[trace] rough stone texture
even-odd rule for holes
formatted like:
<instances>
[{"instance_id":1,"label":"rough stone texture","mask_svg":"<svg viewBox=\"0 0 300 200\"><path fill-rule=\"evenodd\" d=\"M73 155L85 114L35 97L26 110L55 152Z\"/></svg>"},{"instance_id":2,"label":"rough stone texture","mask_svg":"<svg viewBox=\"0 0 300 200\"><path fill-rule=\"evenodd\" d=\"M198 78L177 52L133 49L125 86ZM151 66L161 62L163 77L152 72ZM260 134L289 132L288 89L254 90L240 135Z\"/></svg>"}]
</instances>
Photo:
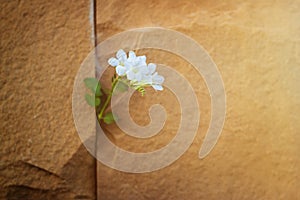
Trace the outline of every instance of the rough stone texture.
<instances>
[{"instance_id":1,"label":"rough stone texture","mask_svg":"<svg viewBox=\"0 0 300 200\"><path fill-rule=\"evenodd\" d=\"M95 199L95 187L94 160L82 145L75 129L72 116L71 98L74 78L81 63L93 46L91 39L92 30L89 20L90 0L68 1L59 0L51 1L43 1L35 0L31 1L3 0L0 5L1 9L1 38L0 53L1 57L0 102L0 121L1 139L0 155L1 159L0 168L0 199Z\"/></svg>"},{"instance_id":2,"label":"rough stone texture","mask_svg":"<svg viewBox=\"0 0 300 200\"><path fill-rule=\"evenodd\" d=\"M180 72L188 79L195 90L201 110L201 120L197 136L189 150L178 160L170 166L155 172L143 174L134 174L119 172L97 163L97 193L99 199L239 199L300 199L300 169L300 159L298 154L300 149L300 94L299 89L300 65L300 1L223 1L125 0L117 0L107 1L97 0L97 33L99 42L116 33L132 28L150 26L159 26L173 29L186 34L201 44L210 54L216 63L223 77L227 96L227 118L220 140L209 156L203 160L198 160L198 152L209 125L210 115L210 98L204 81L189 64L180 58L169 53L155 50L140 50L139 54L145 53L150 61L169 65ZM91 27L89 23L89 0L73 1L31 1L3 0L0 5L1 9L1 38L0 53L1 57L0 102L1 157L0 170L0 199L95 199L95 187L94 160L81 144L73 123L71 108L71 98L73 82L79 65L92 47L91 38ZM168 119L163 130L156 136L147 140L134 139L126 135L114 125L105 126L109 137L119 146L129 151L146 152L161 148L173 138L178 127L180 110L174 95L168 90L158 94L149 89L144 99L135 93L131 103L131 114L137 123L143 125L148 124L147 108L154 103L160 102L165 108L168 114Z\"/></svg>"},{"instance_id":3,"label":"rough stone texture","mask_svg":"<svg viewBox=\"0 0 300 200\"><path fill-rule=\"evenodd\" d=\"M198 97L202 115L197 137L188 151L178 160L169 167L155 172L143 174L134 174L119 172L97 163L97 188L98 198L107 200L128 199L229 199L245 200L258 199L300 199L300 159L299 155L300 145L300 93L299 89L300 75L300 1L242 1L238 0L224 1L207 1L195 0L189 1L159 0L117 0L107 1L97 0L97 34L99 43L116 33L133 28L149 26L159 26L173 29L186 34L201 44L210 54L221 72L225 84L227 99L227 115L225 125L220 140L212 152L203 160L197 159L198 152L209 124L210 114L210 99L203 78L194 75L195 70L181 59L166 53L153 50L137 52L146 54L152 62L168 64L186 76L195 90ZM112 140L121 147L130 151L145 152L160 148L169 142L176 132L178 121L179 106L174 97L167 90L153 98L136 96L132 97L137 104L131 104L131 112L137 123L142 124L149 122L147 115L148 106L155 102L160 102L165 106L168 113L168 120L162 132L157 136L148 140L138 140L127 136L114 125L106 126Z\"/></svg>"}]
</instances>

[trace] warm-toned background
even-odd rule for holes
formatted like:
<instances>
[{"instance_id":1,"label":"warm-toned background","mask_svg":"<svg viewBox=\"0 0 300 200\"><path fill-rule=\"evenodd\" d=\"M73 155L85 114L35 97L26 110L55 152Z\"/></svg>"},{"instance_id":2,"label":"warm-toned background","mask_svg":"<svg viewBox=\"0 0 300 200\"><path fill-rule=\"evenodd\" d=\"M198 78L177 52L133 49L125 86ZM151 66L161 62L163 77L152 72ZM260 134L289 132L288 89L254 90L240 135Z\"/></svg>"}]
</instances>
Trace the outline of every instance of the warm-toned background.
<instances>
[{"instance_id":1,"label":"warm-toned background","mask_svg":"<svg viewBox=\"0 0 300 200\"><path fill-rule=\"evenodd\" d=\"M300 1L275 1L271 0L259 1L219 1L129 0L95 1L95 17L90 11L91 2L86 0L78 1L9 1L1 0L1 99L1 129L0 198L7 199L96 199L112 200L125 199L206 199L210 200L229 199L243 200L262 199L300 199L300 112ZM72 121L71 104L72 84L80 64L93 46L93 26L96 31L97 43L117 33L134 27L158 26L177 30L193 38L207 50L217 65L223 78L227 97L227 114L223 132L218 143L209 156L202 160L198 160L198 152L209 124L210 114L210 100L207 88L201 76L196 76L194 68L180 58L168 53L154 50L137 52L146 55L151 62L167 64L182 73L190 82L196 92L201 110L201 119L197 137L188 151L178 160L167 168L154 172L143 174L124 173L111 169L92 159L81 144ZM173 95L167 90L161 93L154 93L150 90L144 99L137 94L133 98L136 104L131 103L131 114L138 124L144 124L149 122L147 110L151 104L159 102L164 105L168 113L166 125L160 134L148 140L137 140L125 135L114 125L105 126L110 137L116 144L125 149L138 152L144 152L157 149L167 144L176 132L179 121L179 106Z\"/></svg>"},{"instance_id":2,"label":"warm-toned background","mask_svg":"<svg viewBox=\"0 0 300 200\"><path fill-rule=\"evenodd\" d=\"M0 199L95 199L95 180L94 159L90 156L82 145L73 123L71 102L73 82L80 64L93 46L91 38L91 27L89 19L90 4L89 0L69 1L60 0L48 1L32 0L28 1L8 0L1 0L1 42L0 51L1 59L0 128L1 132L0 141Z\"/></svg>"}]
</instances>

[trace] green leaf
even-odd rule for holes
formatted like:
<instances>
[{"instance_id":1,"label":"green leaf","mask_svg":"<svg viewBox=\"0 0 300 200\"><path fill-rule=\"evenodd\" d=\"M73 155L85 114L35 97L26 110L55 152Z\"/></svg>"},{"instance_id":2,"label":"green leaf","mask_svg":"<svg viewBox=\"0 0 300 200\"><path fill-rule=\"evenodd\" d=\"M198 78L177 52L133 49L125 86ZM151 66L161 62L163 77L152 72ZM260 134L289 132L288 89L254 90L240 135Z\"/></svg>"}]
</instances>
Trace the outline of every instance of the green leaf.
<instances>
[{"instance_id":1,"label":"green leaf","mask_svg":"<svg viewBox=\"0 0 300 200\"><path fill-rule=\"evenodd\" d=\"M86 102L90 105L90 106L95 107L100 105L101 101L99 97L95 97L92 95L86 94L85 97Z\"/></svg>"},{"instance_id":2,"label":"green leaf","mask_svg":"<svg viewBox=\"0 0 300 200\"><path fill-rule=\"evenodd\" d=\"M99 97L102 96L101 87L99 82L98 84L95 92L95 96Z\"/></svg>"},{"instance_id":3,"label":"green leaf","mask_svg":"<svg viewBox=\"0 0 300 200\"><path fill-rule=\"evenodd\" d=\"M107 124L110 124L114 122L116 118L110 111L109 113L108 113L103 117L103 121Z\"/></svg>"},{"instance_id":4,"label":"green leaf","mask_svg":"<svg viewBox=\"0 0 300 200\"><path fill-rule=\"evenodd\" d=\"M99 80L98 80L95 78L88 77L90 78L86 78L85 77L84 82L87 88L89 88L95 95L96 96L98 97L102 95L101 88L101 84L100 86Z\"/></svg>"},{"instance_id":5,"label":"green leaf","mask_svg":"<svg viewBox=\"0 0 300 200\"><path fill-rule=\"evenodd\" d=\"M128 91L128 87L129 87L127 83L126 85L126 83L122 81L118 81L115 87L115 91L119 92L123 92Z\"/></svg>"},{"instance_id":6,"label":"green leaf","mask_svg":"<svg viewBox=\"0 0 300 200\"><path fill-rule=\"evenodd\" d=\"M94 78L88 77L90 78L86 78L85 77L84 82L87 88L92 89L90 90L95 91L96 87L97 87L99 82L98 81L96 78Z\"/></svg>"}]
</instances>

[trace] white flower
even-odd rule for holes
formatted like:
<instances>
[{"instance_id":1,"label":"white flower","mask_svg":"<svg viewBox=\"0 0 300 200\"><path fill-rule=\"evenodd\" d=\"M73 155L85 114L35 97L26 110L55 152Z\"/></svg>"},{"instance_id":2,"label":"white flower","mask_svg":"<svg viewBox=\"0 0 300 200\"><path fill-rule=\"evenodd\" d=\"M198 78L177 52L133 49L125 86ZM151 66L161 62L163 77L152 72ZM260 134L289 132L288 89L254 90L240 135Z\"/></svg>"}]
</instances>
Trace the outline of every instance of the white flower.
<instances>
[{"instance_id":1,"label":"white flower","mask_svg":"<svg viewBox=\"0 0 300 200\"><path fill-rule=\"evenodd\" d=\"M164 77L160 75L159 76L157 72L155 72L152 76L152 82L151 86L156 90L161 90L159 91L163 90L162 84L164 81Z\"/></svg>"},{"instance_id":2,"label":"white flower","mask_svg":"<svg viewBox=\"0 0 300 200\"><path fill-rule=\"evenodd\" d=\"M128 59L126 63L126 67L127 71L126 70L127 79L133 82L139 82L142 80L143 76L147 74L148 72L148 70L146 60L146 56L136 56L134 52L130 50Z\"/></svg>"},{"instance_id":3,"label":"white flower","mask_svg":"<svg viewBox=\"0 0 300 200\"><path fill-rule=\"evenodd\" d=\"M125 74L126 70L125 65L126 60L127 62L127 56L124 50L121 49L117 52L116 57L118 58L115 58L113 57L108 60L108 62L111 66L116 67L116 71L119 76L121 76Z\"/></svg>"},{"instance_id":4,"label":"white flower","mask_svg":"<svg viewBox=\"0 0 300 200\"><path fill-rule=\"evenodd\" d=\"M126 75L126 77L130 82L130 84L136 88L141 87L147 86L151 86L156 90L163 90L162 84L164 81L164 77L160 75L156 72L156 65L152 63L151 63L147 65L146 60L146 56L136 56L136 54L132 51L130 51L128 57L127 56L124 50L120 49L117 53L115 58L113 57L108 60L108 62L111 66L116 67L116 73L120 76L122 77Z\"/></svg>"},{"instance_id":5,"label":"white flower","mask_svg":"<svg viewBox=\"0 0 300 200\"><path fill-rule=\"evenodd\" d=\"M138 87L148 86L148 85L153 87L156 90L163 90L162 84L164 81L164 77L160 75L155 71L156 69L156 65L152 63L149 63L147 67L147 73L141 75L141 79L138 81L133 81L131 82L133 86Z\"/></svg>"}]
</instances>

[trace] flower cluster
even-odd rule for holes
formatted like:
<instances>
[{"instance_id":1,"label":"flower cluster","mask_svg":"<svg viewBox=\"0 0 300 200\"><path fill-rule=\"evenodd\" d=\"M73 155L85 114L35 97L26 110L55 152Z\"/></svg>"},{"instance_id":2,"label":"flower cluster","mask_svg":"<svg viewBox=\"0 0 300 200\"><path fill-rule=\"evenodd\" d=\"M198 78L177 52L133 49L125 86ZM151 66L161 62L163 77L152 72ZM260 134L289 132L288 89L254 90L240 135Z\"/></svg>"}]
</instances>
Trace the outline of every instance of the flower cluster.
<instances>
[{"instance_id":1,"label":"flower cluster","mask_svg":"<svg viewBox=\"0 0 300 200\"><path fill-rule=\"evenodd\" d=\"M136 55L133 51L129 51L128 56L127 55L124 50L120 49L116 54L116 59L115 57L109 58L108 62L111 66L116 67L116 72L120 78L125 77L129 80L130 86L131 86L136 89L138 88L142 88L146 86L151 86L156 90L163 90L162 84L164 81L164 77L160 75L156 72L156 65L152 63L147 64L146 61L146 56L136 56Z\"/></svg>"}]
</instances>

